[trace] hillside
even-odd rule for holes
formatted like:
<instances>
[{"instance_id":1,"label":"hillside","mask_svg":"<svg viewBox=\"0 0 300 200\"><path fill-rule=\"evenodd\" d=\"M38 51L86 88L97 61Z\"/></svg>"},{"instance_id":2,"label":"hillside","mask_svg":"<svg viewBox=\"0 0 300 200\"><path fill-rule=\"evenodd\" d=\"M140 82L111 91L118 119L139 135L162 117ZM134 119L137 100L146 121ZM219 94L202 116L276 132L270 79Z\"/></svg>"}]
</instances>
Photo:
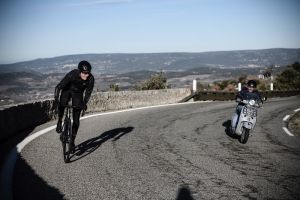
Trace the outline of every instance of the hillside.
<instances>
[{"instance_id":1,"label":"hillside","mask_svg":"<svg viewBox=\"0 0 300 200\"><path fill-rule=\"evenodd\" d=\"M280 48L278 49L250 50L232 51L207 52L199 53L158 53L136 54L90 54L70 55L51 58L40 59L29 61L11 64L0 65L0 73L27 71L36 71L44 74L55 73L64 73L76 67L80 60L87 60L91 62L93 66L93 73L98 74L125 73L136 71L150 70L153 71L163 70L172 71L183 71L195 68L209 66L225 68L258 67L264 67L272 64L279 65L286 65L300 60L300 49L284 49Z\"/></svg>"},{"instance_id":2,"label":"hillside","mask_svg":"<svg viewBox=\"0 0 300 200\"><path fill-rule=\"evenodd\" d=\"M123 90L132 90L144 81L148 79L158 71L164 70L167 80L168 86L174 88L191 87L192 80L196 79L203 84L207 85L217 81L221 81L231 79L237 79L242 75L252 75L255 77L263 72L272 64L276 65L273 69L274 76L284 69L286 65L293 63L300 60L300 49L269 49L267 50L233 51L221 52L191 53L168 53L146 54L97 54L73 55L42 59L6 65L0 65L0 106L10 104L35 100L39 100L53 97L54 88L68 71L77 67L77 63L81 60L85 59L91 62L93 66L93 73L95 77L95 86L94 91L106 91L110 89L110 85L117 84Z\"/></svg>"}]
</instances>

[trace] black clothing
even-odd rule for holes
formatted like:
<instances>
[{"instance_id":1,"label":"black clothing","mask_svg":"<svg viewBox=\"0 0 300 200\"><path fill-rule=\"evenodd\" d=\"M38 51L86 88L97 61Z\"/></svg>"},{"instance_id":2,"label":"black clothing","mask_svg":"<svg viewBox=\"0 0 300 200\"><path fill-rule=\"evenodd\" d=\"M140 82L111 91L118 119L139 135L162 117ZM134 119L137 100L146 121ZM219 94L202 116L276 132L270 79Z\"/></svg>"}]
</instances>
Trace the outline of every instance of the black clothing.
<instances>
[{"instance_id":1,"label":"black clothing","mask_svg":"<svg viewBox=\"0 0 300 200\"><path fill-rule=\"evenodd\" d=\"M80 77L80 70L76 69L74 69L66 75L56 87L55 90L55 100L58 100L60 91L62 91L62 93L60 99L60 103L62 106L66 106L70 98L72 97L72 105L78 108L78 109L82 109L87 103L88 102L92 92L94 85L94 78L92 74L90 74L87 80L82 80ZM83 99L83 94L85 90L85 95Z\"/></svg>"},{"instance_id":2,"label":"black clothing","mask_svg":"<svg viewBox=\"0 0 300 200\"><path fill-rule=\"evenodd\" d=\"M66 105L67 107L68 103L72 97L72 106L73 106L78 109L82 110L84 107L85 103L83 101L83 93L77 93L73 92L70 90L64 90L61 92L60 101L60 105L65 107Z\"/></svg>"},{"instance_id":3,"label":"black clothing","mask_svg":"<svg viewBox=\"0 0 300 200\"><path fill-rule=\"evenodd\" d=\"M77 132L79 128L80 122L80 116L81 110L79 109L73 108L73 120L72 131L72 135L74 138L74 140L77 134ZM59 119L57 120L61 121L64 113L65 107L61 106L59 106L58 111L58 115Z\"/></svg>"},{"instance_id":4,"label":"black clothing","mask_svg":"<svg viewBox=\"0 0 300 200\"><path fill-rule=\"evenodd\" d=\"M60 99L58 107L58 121L62 122L62 118L64 113L65 108L72 97L72 106L74 106L73 111L73 118L72 135L75 139L80 123L79 121L80 117L81 110L85 108L86 108L87 101L88 102L92 92L94 85L94 78L92 74L88 76L87 80L82 80L80 76L80 70L76 69L68 73L55 88L55 101L58 102L60 92L61 92ZM83 94L85 90L85 94L83 99Z\"/></svg>"},{"instance_id":5,"label":"black clothing","mask_svg":"<svg viewBox=\"0 0 300 200\"><path fill-rule=\"evenodd\" d=\"M236 100L238 99L242 100L246 100L252 97L253 98L254 96L256 100L257 99L262 103L263 101L261 95L258 91L259 90L253 90L253 92L249 92L248 88L244 87L236 96Z\"/></svg>"},{"instance_id":6,"label":"black clothing","mask_svg":"<svg viewBox=\"0 0 300 200\"><path fill-rule=\"evenodd\" d=\"M88 62L84 60L80 62L79 61L78 68L81 72L91 72L92 67L89 62Z\"/></svg>"},{"instance_id":7,"label":"black clothing","mask_svg":"<svg viewBox=\"0 0 300 200\"><path fill-rule=\"evenodd\" d=\"M242 109L245 104L241 101L243 100L247 100L252 99L258 100L258 103L263 103L263 101L261 97L261 95L257 90L253 90L253 92L249 92L248 88L246 87L244 87L236 96L236 101L239 102L236 108L236 112L233 116L231 123L231 127L234 129L235 129L239 120L240 114Z\"/></svg>"}]
</instances>

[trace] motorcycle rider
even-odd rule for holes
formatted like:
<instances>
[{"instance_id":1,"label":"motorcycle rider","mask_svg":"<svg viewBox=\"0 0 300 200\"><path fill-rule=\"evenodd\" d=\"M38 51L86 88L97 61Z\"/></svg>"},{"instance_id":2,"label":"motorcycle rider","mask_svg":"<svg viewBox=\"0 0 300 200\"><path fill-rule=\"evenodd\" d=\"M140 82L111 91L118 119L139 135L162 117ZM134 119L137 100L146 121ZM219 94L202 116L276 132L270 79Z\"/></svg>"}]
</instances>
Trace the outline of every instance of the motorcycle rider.
<instances>
[{"instance_id":1,"label":"motorcycle rider","mask_svg":"<svg viewBox=\"0 0 300 200\"><path fill-rule=\"evenodd\" d=\"M246 87L242 88L242 90L237 94L236 98L236 102L239 102L236 108L236 112L234 114L232 118L231 125L232 130L235 130L235 128L237 124L239 117L241 111L244 104L242 101L242 100L247 99L247 95L248 93L252 93L256 94L260 103L263 103L263 101L260 94L257 89L256 91L257 84L255 80L249 80L246 85Z\"/></svg>"},{"instance_id":2,"label":"motorcycle rider","mask_svg":"<svg viewBox=\"0 0 300 200\"><path fill-rule=\"evenodd\" d=\"M75 145L75 140L80 123L79 122L80 114L82 110L86 111L88 102L94 87L94 78L91 72L91 68L92 70L91 64L87 61L84 60L79 62L78 68L71 71L67 74L65 76L55 88L55 103L58 108L58 121L56 130L57 134L62 132L62 120L64 113L65 108L72 97L73 115L73 121L71 141L71 145L74 149ZM84 99L83 94L85 90Z\"/></svg>"}]
</instances>

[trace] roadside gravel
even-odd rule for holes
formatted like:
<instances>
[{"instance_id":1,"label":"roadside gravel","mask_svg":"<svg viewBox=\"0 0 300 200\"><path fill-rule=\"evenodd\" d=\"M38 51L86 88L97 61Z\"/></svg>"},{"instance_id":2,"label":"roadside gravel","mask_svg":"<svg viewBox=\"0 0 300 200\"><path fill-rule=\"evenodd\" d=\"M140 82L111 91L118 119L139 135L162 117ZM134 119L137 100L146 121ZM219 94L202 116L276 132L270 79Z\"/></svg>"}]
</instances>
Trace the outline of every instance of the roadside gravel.
<instances>
[{"instance_id":1,"label":"roadside gravel","mask_svg":"<svg viewBox=\"0 0 300 200\"><path fill-rule=\"evenodd\" d=\"M288 128L295 134L300 135L300 112L298 112L294 115L293 115L288 124Z\"/></svg>"}]
</instances>

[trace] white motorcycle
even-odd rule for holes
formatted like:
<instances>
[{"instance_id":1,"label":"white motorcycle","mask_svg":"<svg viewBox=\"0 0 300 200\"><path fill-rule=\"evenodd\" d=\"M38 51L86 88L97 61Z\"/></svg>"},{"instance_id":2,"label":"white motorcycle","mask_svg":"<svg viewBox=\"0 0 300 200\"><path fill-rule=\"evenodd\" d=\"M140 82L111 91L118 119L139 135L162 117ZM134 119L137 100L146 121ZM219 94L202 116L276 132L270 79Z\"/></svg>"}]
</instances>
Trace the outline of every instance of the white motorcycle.
<instances>
[{"instance_id":1,"label":"white motorcycle","mask_svg":"<svg viewBox=\"0 0 300 200\"><path fill-rule=\"evenodd\" d=\"M249 136L250 132L254 129L256 123L257 117L257 110L260 106L261 107L262 102L255 93L248 93L247 95L247 99L241 100L243 99L237 99L237 102L241 102L242 103L242 107L239 115L237 120L238 120L235 127L236 128L232 127L231 128L232 133L238 135L239 137L239 141L244 144L248 141Z\"/></svg>"}]
</instances>

